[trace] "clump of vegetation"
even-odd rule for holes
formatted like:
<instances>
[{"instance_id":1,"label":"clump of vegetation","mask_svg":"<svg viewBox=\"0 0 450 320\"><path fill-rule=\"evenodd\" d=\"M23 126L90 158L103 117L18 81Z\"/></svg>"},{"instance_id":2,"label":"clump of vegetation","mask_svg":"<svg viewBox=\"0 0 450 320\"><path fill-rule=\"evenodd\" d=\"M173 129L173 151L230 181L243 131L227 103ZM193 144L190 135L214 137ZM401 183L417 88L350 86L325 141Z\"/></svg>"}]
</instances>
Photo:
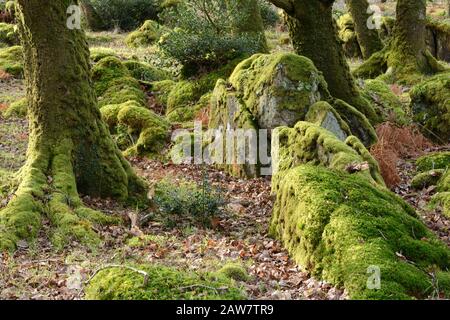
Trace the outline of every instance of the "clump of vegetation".
<instances>
[{"instance_id":1,"label":"clump of vegetation","mask_svg":"<svg viewBox=\"0 0 450 320\"><path fill-rule=\"evenodd\" d=\"M199 222L204 226L211 226L212 219L220 213L224 204L224 198L220 191L212 187L206 179L204 179L202 185L198 186L197 184L184 181L175 184L167 180L160 181L155 187L155 195L154 200L167 225L172 226L181 218L185 218L192 219Z\"/></svg>"},{"instance_id":2,"label":"clump of vegetation","mask_svg":"<svg viewBox=\"0 0 450 320\"><path fill-rule=\"evenodd\" d=\"M154 67L147 63L136 60L129 60L124 62L125 67L130 71L132 77L140 81L147 82L161 81L170 79L170 74L164 70Z\"/></svg>"},{"instance_id":3,"label":"clump of vegetation","mask_svg":"<svg viewBox=\"0 0 450 320\"><path fill-rule=\"evenodd\" d=\"M28 102L27 98L23 98L13 103L3 112L3 117L8 118L15 117L22 118L26 117L27 113L28 106Z\"/></svg>"},{"instance_id":4,"label":"clump of vegetation","mask_svg":"<svg viewBox=\"0 0 450 320\"><path fill-rule=\"evenodd\" d=\"M259 51L261 44L261 37L256 35L236 32L234 22L241 14L235 6L225 6L222 0L196 1L182 2L178 5L165 11L163 15L166 23L172 30L161 38L159 46L164 54L182 64L189 74L193 70L211 70L237 57L254 53Z\"/></svg>"},{"instance_id":5,"label":"clump of vegetation","mask_svg":"<svg viewBox=\"0 0 450 320\"><path fill-rule=\"evenodd\" d=\"M9 74L10 74L16 77L22 77L23 73L23 55L21 46L7 47L9 48L0 49L0 70L2 70Z\"/></svg>"},{"instance_id":6,"label":"clump of vegetation","mask_svg":"<svg viewBox=\"0 0 450 320\"><path fill-rule=\"evenodd\" d=\"M149 46L153 44L158 41L165 31L166 32L168 30L155 21L151 20L147 20L139 29L131 33L126 37L125 41L128 46L132 48Z\"/></svg>"},{"instance_id":7,"label":"clump of vegetation","mask_svg":"<svg viewBox=\"0 0 450 320\"><path fill-rule=\"evenodd\" d=\"M86 289L86 299L103 300L219 300L232 300L245 298L245 293L230 279L217 273L211 274L206 273L198 274L188 271L179 270L163 266L151 265L128 267L113 267L102 270L92 279Z\"/></svg>"},{"instance_id":8,"label":"clump of vegetation","mask_svg":"<svg viewBox=\"0 0 450 320\"><path fill-rule=\"evenodd\" d=\"M10 46L18 44L19 41L15 26L11 24L4 23L0 23L0 47L5 46Z\"/></svg>"},{"instance_id":9,"label":"clump of vegetation","mask_svg":"<svg viewBox=\"0 0 450 320\"><path fill-rule=\"evenodd\" d=\"M250 277L249 277L248 273L244 267L241 264L233 262L230 262L226 264L217 272L220 274L222 274L231 279L238 281L248 281Z\"/></svg>"}]
</instances>

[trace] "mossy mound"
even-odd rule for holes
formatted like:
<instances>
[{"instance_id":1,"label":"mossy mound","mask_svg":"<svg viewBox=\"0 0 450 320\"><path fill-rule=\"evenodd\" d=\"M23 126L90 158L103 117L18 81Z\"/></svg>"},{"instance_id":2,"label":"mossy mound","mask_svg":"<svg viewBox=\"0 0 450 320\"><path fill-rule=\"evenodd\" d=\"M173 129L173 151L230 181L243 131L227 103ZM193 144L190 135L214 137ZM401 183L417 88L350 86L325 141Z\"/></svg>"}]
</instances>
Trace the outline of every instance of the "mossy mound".
<instances>
[{"instance_id":1,"label":"mossy mound","mask_svg":"<svg viewBox=\"0 0 450 320\"><path fill-rule=\"evenodd\" d=\"M339 17L337 21L339 39L342 41L343 46L346 56L352 58L358 58L362 57L362 54L355 30L355 25L351 15L347 13Z\"/></svg>"},{"instance_id":2,"label":"mossy mound","mask_svg":"<svg viewBox=\"0 0 450 320\"><path fill-rule=\"evenodd\" d=\"M28 102L27 98L23 98L13 103L3 112L3 116L6 118L10 118L14 117L18 118L22 118L26 117L28 108Z\"/></svg>"},{"instance_id":3,"label":"mossy mound","mask_svg":"<svg viewBox=\"0 0 450 320\"><path fill-rule=\"evenodd\" d=\"M390 120L400 125L405 125L410 124L411 120L402 103L398 97L394 94L387 84L379 80L366 80L364 84L361 92L366 99L371 102L379 117L384 121Z\"/></svg>"},{"instance_id":4,"label":"mossy mound","mask_svg":"<svg viewBox=\"0 0 450 320\"><path fill-rule=\"evenodd\" d=\"M5 46L11 46L15 45L19 43L18 34L17 36L16 28L14 25L5 23L0 23L0 47Z\"/></svg>"},{"instance_id":5,"label":"mossy mound","mask_svg":"<svg viewBox=\"0 0 450 320\"><path fill-rule=\"evenodd\" d=\"M0 49L0 69L14 76L19 78L23 76L23 54L21 46L15 46L7 48Z\"/></svg>"},{"instance_id":6,"label":"mossy mound","mask_svg":"<svg viewBox=\"0 0 450 320\"><path fill-rule=\"evenodd\" d=\"M115 57L106 57L98 62L93 69L94 87L98 96L100 110L103 118L108 125L115 138L118 145L124 151L126 155L150 155L159 152L163 147L168 137L169 125L166 120L156 114L151 110L146 107L147 98L138 81L132 77L130 72L124 63Z\"/></svg>"},{"instance_id":7,"label":"mossy mound","mask_svg":"<svg viewBox=\"0 0 450 320\"><path fill-rule=\"evenodd\" d=\"M277 160L275 164L276 170L281 172L297 166L303 164L321 165L331 169L347 172L347 166L357 166L367 162L367 168L356 170L355 175L360 175L376 184L384 186L384 182L381 176L378 164L361 142L354 136L349 136L343 141L338 138L335 134L315 124L307 122L299 121L293 128L285 127L279 127L274 131L278 138Z\"/></svg>"},{"instance_id":8,"label":"mossy mound","mask_svg":"<svg viewBox=\"0 0 450 320\"><path fill-rule=\"evenodd\" d=\"M159 24L155 21L151 20L147 20L139 29L131 33L126 37L125 42L129 47L134 48L139 47L143 47L151 45L158 41L163 34L167 29Z\"/></svg>"},{"instance_id":9,"label":"mossy mound","mask_svg":"<svg viewBox=\"0 0 450 320\"><path fill-rule=\"evenodd\" d=\"M413 117L415 121L423 125L424 128L423 133L433 140L437 140L441 142L450 142L450 72L444 72L436 75L413 87L410 92L411 100L411 108L413 113Z\"/></svg>"},{"instance_id":10,"label":"mossy mound","mask_svg":"<svg viewBox=\"0 0 450 320\"><path fill-rule=\"evenodd\" d=\"M93 47L95 48L90 48L90 57L93 62L96 63L104 58L109 57L114 57L118 58L118 56L116 52L112 49L111 48L97 47Z\"/></svg>"},{"instance_id":11,"label":"mossy mound","mask_svg":"<svg viewBox=\"0 0 450 320\"><path fill-rule=\"evenodd\" d=\"M182 271L162 266L139 266L135 269L146 273L142 274L137 271L124 268L110 268L100 271L90 282L86 289L86 299L91 300L229 300L244 299L245 295L241 289L236 286L232 280L218 274L198 274L187 271Z\"/></svg>"},{"instance_id":12,"label":"mossy mound","mask_svg":"<svg viewBox=\"0 0 450 320\"><path fill-rule=\"evenodd\" d=\"M427 22L427 44L430 51L434 56L440 60L450 62L450 20L438 20L429 18Z\"/></svg>"},{"instance_id":13,"label":"mossy mound","mask_svg":"<svg viewBox=\"0 0 450 320\"><path fill-rule=\"evenodd\" d=\"M147 63L134 60L129 60L124 62L125 67L126 67L134 78L140 81L149 82L159 81L166 80L170 79L170 74L164 70L154 67Z\"/></svg>"},{"instance_id":14,"label":"mossy mound","mask_svg":"<svg viewBox=\"0 0 450 320\"><path fill-rule=\"evenodd\" d=\"M227 277L234 280L239 281L248 281L250 277L249 276L246 270L241 264L237 263L230 263L232 262L225 264L217 273L222 274Z\"/></svg>"},{"instance_id":15,"label":"mossy mound","mask_svg":"<svg viewBox=\"0 0 450 320\"><path fill-rule=\"evenodd\" d=\"M167 103L169 95L172 90L176 84L176 82L172 80L164 80L162 81L157 81L153 82L151 88L153 97L155 98L155 102L159 105L163 107L164 109L167 107Z\"/></svg>"},{"instance_id":16,"label":"mossy mound","mask_svg":"<svg viewBox=\"0 0 450 320\"><path fill-rule=\"evenodd\" d=\"M277 197L270 229L272 234L281 239L297 263L306 268L314 275L338 286L344 286L352 299L404 299L425 298L434 293L433 279L428 273L438 273L441 277L449 274L441 271L448 268L450 261L450 252L416 216L413 210L396 195L360 176L328 169L321 166L301 165L278 174L273 181L273 190ZM380 283L379 288L367 286L375 271L379 269ZM440 285L439 290L447 293L449 289Z\"/></svg>"},{"instance_id":17,"label":"mossy mound","mask_svg":"<svg viewBox=\"0 0 450 320\"><path fill-rule=\"evenodd\" d=\"M412 186L417 189L421 189L430 186L437 186L437 192L433 197L431 203L432 207L440 206L444 214L448 217L450 217L450 152L439 152L423 156L417 159L416 162L418 173L412 180Z\"/></svg>"}]
</instances>

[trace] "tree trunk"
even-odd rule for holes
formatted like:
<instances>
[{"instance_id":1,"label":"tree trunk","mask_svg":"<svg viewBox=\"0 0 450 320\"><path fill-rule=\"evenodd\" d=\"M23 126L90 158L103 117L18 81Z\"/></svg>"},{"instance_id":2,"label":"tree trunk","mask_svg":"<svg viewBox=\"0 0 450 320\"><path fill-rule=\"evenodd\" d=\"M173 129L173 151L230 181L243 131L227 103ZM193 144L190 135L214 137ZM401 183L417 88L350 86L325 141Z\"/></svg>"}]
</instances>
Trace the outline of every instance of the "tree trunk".
<instances>
[{"instance_id":1,"label":"tree trunk","mask_svg":"<svg viewBox=\"0 0 450 320\"><path fill-rule=\"evenodd\" d=\"M361 48L362 54L364 59L368 59L371 55L377 52L383 48L383 45L379 37L378 33L376 29L369 29L368 25L368 21L371 19L371 15L367 12L369 7L367 0L346 0L347 5L350 13L354 21L355 26L355 30L359 44Z\"/></svg>"},{"instance_id":2,"label":"tree trunk","mask_svg":"<svg viewBox=\"0 0 450 320\"><path fill-rule=\"evenodd\" d=\"M426 0L397 0L396 18L393 33L388 45L382 50L376 53L353 73L360 77L374 77L386 72L383 77L385 81L393 82L397 81L412 84L419 81L424 74L432 74L436 72L443 71L444 67L435 59L427 49L426 42Z\"/></svg>"},{"instance_id":3,"label":"tree trunk","mask_svg":"<svg viewBox=\"0 0 450 320\"><path fill-rule=\"evenodd\" d=\"M259 39L260 46L259 50L262 52L267 52L268 50L265 34L264 24L262 19L259 5L257 0L238 0L232 2L232 6L238 6L234 8L240 16L236 19L235 24L236 32L243 34L247 34L258 37Z\"/></svg>"},{"instance_id":4,"label":"tree trunk","mask_svg":"<svg viewBox=\"0 0 450 320\"><path fill-rule=\"evenodd\" d=\"M99 213L83 206L77 192L92 196L111 197L124 200L144 192L144 185L137 177L113 141L96 105L96 100L90 77L89 51L84 33L80 30L70 30L66 24L68 7L73 4L73 0L18 0L19 30L24 51L25 75L29 105L28 111L30 136L26 163L18 174L19 184L14 196L6 208L0 212L0 248L14 248L18 239L35 237L40 225L41 215L45 213L56 227L53 239L60 246L70 238L75 238L84 242L93 243L99 240L93 232L89 222L106 222L110 220Z\"/></svg>"},{"instance_id":5,"label":"tree trunk","mask_svg":"<svg viewBox=\"0 0 450 320\"><path fill-rule=\"evenodd\" d=\"M338 38L337 31L334 20L332 16L332 7L334 0L315 0L311 1L297 0L274 0L271 2L285 10L286 14L285 17L294 48L297 54L305 56L311 59L319 70L323 73L324 77L328 84L328 89L333 97L341 99L355 107L364 114L373 122L377 122L377 117L373 109L366 100L362 98L352 76L348 65L346 61L344 52Z\"/></svg>"}]
</instances>

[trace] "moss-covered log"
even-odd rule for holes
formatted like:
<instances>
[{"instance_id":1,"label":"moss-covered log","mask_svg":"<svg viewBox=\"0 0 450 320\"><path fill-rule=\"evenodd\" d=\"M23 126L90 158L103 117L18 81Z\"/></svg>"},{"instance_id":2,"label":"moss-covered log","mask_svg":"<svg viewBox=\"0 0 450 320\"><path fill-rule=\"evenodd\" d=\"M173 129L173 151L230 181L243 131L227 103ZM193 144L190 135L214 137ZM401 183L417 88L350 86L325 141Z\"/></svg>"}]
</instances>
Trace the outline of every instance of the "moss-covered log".
<instances>
[{"instance_id":1,"label":"moss-covered log","mask_svg":"<svg viewBox=\"0 0 450 320\"><path fill-rule=\"evenodd\" d=\"M346 0L347 5L350 13L354 21L356 34L362 53L364 59L368 59L371 55L377 52L383 48L383 45L379 37L379 35L376 29L368 29L368 22L371 16L368 12L369 5L367 0Z\"/></svg>"},{"instance_id":2,"label":"moss-covered log","mask_svg":"<svg viewBox=\"0 0 450 320\"><path fill-rule=\"evenodd\" d=\"M53 236L54 243L61 247L67 239L73 238L89 243L96 243L98 239L91 226L92 222L111 222L111 219L83 206L77 192L94 196L109 197L125 200L144 191L144 184L135 174L113 141L97 107L95 94L91 86L89 52L84 33L80 30L71 30L66 26L67 8L74 3L70 0L43 1L39 0L19 0L17 8L19 16L21 41L24 49L30 135L27 157L27 162L18 174L18 187L8 206L0 212L0 248L13 249L19 239L29 239L37 234L41 221L41 216L45 214L56 227Z\"/></svg>"}]
</instances>

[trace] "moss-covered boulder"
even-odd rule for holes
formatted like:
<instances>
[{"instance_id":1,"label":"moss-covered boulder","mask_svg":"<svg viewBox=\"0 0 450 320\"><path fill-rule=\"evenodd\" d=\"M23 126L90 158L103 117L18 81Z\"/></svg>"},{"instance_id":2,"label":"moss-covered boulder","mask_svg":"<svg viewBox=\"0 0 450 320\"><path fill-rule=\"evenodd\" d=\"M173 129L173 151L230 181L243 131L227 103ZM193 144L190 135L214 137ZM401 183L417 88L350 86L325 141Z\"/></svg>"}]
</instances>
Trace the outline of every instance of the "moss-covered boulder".
<instances>
[{"instance_id":1,"label":"moss-covered boulder","mask_svg":"<svg viewBox=\"0 0 450 320\"><path fill-rule=\"evenodd\" d=\"M117 54L114 50L110 48L98 47L92 47L94 48L90 48L90 57L93 62L96 63L104 58L109 57L114 57L119 58Z\"/></svg>"},{"instance_id":2,"label":"moss-covered boulder","mask_svg":"<svg viewBox=\"0 0 450 320\"><path fill-rule=\"evenodd\" d=\"M17 34L15 25L4 23L0 23L0 47L5 46L11 46L15 45L19 43L18 35Z\"/></svg>"},{"instance_id":3,"label":"moss-covered boulder","mask_svg":"<svg viewBox=\"0 0 450 320\"><path fill-rule=\"evenodd\" d=\"M345 141L347 137L351 135L351 131L347 123L343 120L339 114L328 102L324 101L320 101L311 106L307 114L306 113L305 121L313 123L318 125L326 129L334 134L338 138L343 141Z\"/></svg>"},{"instance_id":4,"label":"moss-covered boulder","mask_svg":"<svg viewBox=\"0 0 450 320\"><path fill-rule=\"evenodd\" d=\"M349 137L346 144L324 129L306 122L300 122L293 128L279 128L279 168L272 180L272 190L276 198L269 233L281 240L295 261L313 275L338 286L344 287L352 299L403 299L426 298L438 291L449 292L448 283L435 286L435 279L446 279L450 275L446 271L450 263L450 251L419 219L412 208L400 198L388 190L380 180L378 168L368 152L355 137Z\"/></svg>"},{"instance_id":5,"label":"moss-covered boulder","mask_svg":"<svg viewBox=\"0 0 450 320\"><path fill-rule=\"evenodd\" d=\"M167 29L159 24L155 21L151 20L147 20L139 29L131 33L126 37L125 41L128 46L132 48L149 46L153 44L158 41L163 34Z\"/></svg>"},{"instance_id":6,"label":"moss-covered boulder","mask_svg":"<svg viewBox=\"0 0 450 320\"><path fill-rule=\"evenodd\" d=\"M198 274L188 271L179 270L163 266L151 265L146 266L128 267L115 267L107 268L99 272L90 282L85 291L86 295L85 298L89 300L228 300L245 299L245 294L242 289L237 286L234 281L218 273L210 273Z\"/></svg>"},{"instance_id":7,"label":"moss-covered boulder","mask_svg":"<svg viewBox=\"0 0 450 320\"><path fill-rule=\"evenodd\" d=\"M140 81L149 82L159 81L166 80L170 79L170 75L167 71L154 67L147 63L134 60L129 60L124 62L124 64L134 78Z\"/></svg>"},{"instance_id":8,"label":"moss-covered boulder","mask_svg":"<svg viewBox=\"0 0 450 320\"><path fill-rule=\"evenodd\" d=\"M450 72L444 72L436 75L413 87L410 92L411 100L411 108L413 115L415 121L423 125L424 128L423 133L433 140L441 142L450 142Z\"/></svg>"},{"instance_id":9,"label":"moss-covered boulder","mask_svg":"<svg viewBox=\"0 0 450 320\"><path fill-rule=\"evenodd\" d=\"M169 130L169 123L163 118L147 108L147 97L141 88L139 81L132 77L130 72L125 64L118 58L109 56L101 60L94 66L93 71L94 87L98 96L99 106L103 118L108 125L115 138L118 145L124 151L126 155L149 155L158 153L164 146L168 138Z\"/></svg>"},{"instance_id":10,"label":"moss-covered boulder","mask_svg":"<svg viewBox=\"0 0 450 320\"><path fill-rule=\"evenodd\" d=\"M176 84L176 82L172 80L165 80L161 81L156 81L152 83L151 90L156 103L164 108L164 110L166 109L167 105L168 98L170 93Z\"/></svg>"},{"instance_id":11,"label":"moss-covered boulder","mask_svg":"<svg viewBox=\"0 0 450 320\"><path fill-rule=\"evenodd\" d=\"M411 120L406 108L402 103L398 96L396 96L385 82L378 80L365 80L363 86L361 93L370 102L371 102L379 117L384 121L391 121L401 125L406 125L411 122Z\"/></svg>"},{"instance_id":12,"label":"moss-covered boulder","mask_svg":"<svg viewBox=\"0 0 450 320\"><path fill-rule=\"evenodd\" d=\"M14 117L18 118L22 118L26 117L28 108L28 102L27 98L23 98L13 103L3 112L3 116L6 118L10 118Z\"/></svg>"},{"instance_id":13,"label":"moss-covered boulder","mask_svg":"<svg viewBox=\"0 0 450 320\"><path fill-rule=\"evenodd\" d=\"M427 42L428 48L433 56L440 60L450 62L450 20L438 20L429 18L427 22Z\"/></svg>"},{"instance_id":14,"label":"moss-covered boulder","mask_svg":"<svg viewBox=\"0 0 450 320\"><path fill-rule=\"evenodd\" d=\"M23 54L21 46L7 47L9 48L0 49L0 69L14 76L19 78L23 76Z\"/></svg>"},{"instance_id":15,"label":"moss-covered boulder","mask_svg":"<svg viewBox=\"0 0 450 320\"><path fill-rule=\"evenodd\" d=\"M423 172L436 169L446 169L450 168L450 152L435 152L437 153L433 153L419 157L416 161L417 170L420 172Z\"/></svg>"}]
</instances>

